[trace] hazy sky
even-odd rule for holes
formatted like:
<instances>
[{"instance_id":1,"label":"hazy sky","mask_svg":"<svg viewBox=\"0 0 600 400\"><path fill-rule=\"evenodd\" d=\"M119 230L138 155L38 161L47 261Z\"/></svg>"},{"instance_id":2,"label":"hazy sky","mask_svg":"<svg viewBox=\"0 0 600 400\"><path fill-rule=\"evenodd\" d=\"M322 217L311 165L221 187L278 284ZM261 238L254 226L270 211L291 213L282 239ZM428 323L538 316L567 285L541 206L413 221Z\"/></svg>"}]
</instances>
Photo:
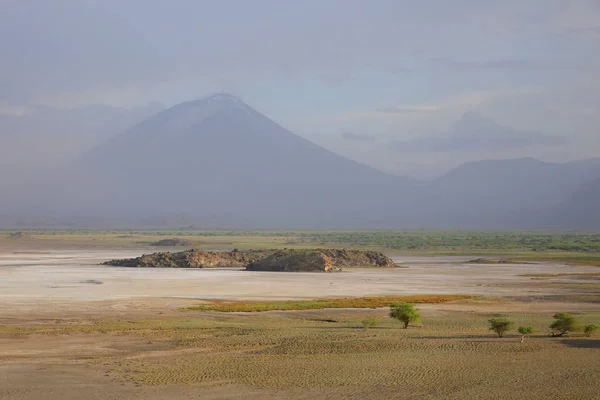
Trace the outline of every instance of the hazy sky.
<instances>
[{"instance_id":1,"label":"hazy sky","mask_svg":"<svg viewBox=\"0 0 600 400\"><path fill-rule=\"evenodd\" d=\"M20 114L25 106L37 104L72 107L94 104L130 106L156 101L170 105L218 91L229 91L291 130L339 152L389 171L428 176L464 160L526 156L558 161L600 155L600 1L596 0L359 0L228 0L211 1L193 0L0 0L0 113ZM474 111L512 130L507 134L497 125L480 138L471 129L479 120L455 123L465 113Z\"/></svg>"}]
</instances>

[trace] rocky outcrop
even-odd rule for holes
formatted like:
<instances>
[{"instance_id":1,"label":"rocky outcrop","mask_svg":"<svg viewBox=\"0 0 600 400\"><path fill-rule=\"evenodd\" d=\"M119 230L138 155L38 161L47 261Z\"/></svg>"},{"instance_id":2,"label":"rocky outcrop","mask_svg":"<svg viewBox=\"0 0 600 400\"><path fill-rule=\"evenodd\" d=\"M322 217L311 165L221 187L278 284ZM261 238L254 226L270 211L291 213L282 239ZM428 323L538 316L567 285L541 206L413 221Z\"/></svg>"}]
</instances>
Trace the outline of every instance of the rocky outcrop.
<instances>
[{"instance_id":1,"label":"rocky outcrop","mask_svg":"<svg viewBox=\"0 0 600 400\"><path fill-rule=\"evenodd\" d=\"M261 260L249 264L246 269L250 271L271 271L294 272L331 272L340 269L333 266L332 259L321 251L317 250L283 250L275 253Z\"/></svg>"},{"instance_id":2,"label":"rocky outcrop","mask_svg":"<svg viewBox=\"0 0 600 400\"><path fill-rule=\"evenodd\" d=\"M391 259L381 252L369 251L339 249L317 249L322 253L331 258L333 265L337 267L396 267L395 263Z\"/></svg>"},{"instance_id":3,"label":"rocky outcrop","mask_svg":"<svg viewBox=\"0 0 600 400\"><path fill-rule=\"evenodd\" d=\"M316 271L330 272L340 270L340 267L349 267L354 266L371 267L375 266L382 267L394 267L395 263L389 258L382 253L378 252L351 250L321 249L315 249L311 250L285 250L279 251L265 258L252 263L247 266L247 270L254 271L275 271L294 272L303 271L307 272Z\"/></svg>"},{"instance_id":4,"label":"rocky outcrop","mask_svg":"<svg viewBox=\"0 0 600 400\"><path fill-rule=\"evenodd\" d=\"M168 239L163 239L156 242L151 243L150 246L160 246L167 247L184 246L188 246L192 245L190 241L183 239L172 238Z\"/></svg>"},{"instance_id":5,"label":"rocky outcrop","mask_svg":"<svg viewBox=\"0 0 600 400\"><path fill-rule=\"evenodd\" d=\"M190 250L176 253L166 252L160 252L129 259L106 261L105 265L152 268L217 268L236 267L254 271L323 271L327 272L337 270L341 267L395 267L394 262L382 253L369 251L324 249L294 249L274 250L256 250L221 252L214 252L198 250Z\"/></svg>"},{"instance_id":6,"label":"rocky outcrop","mask_svg":"<svg viewBox=\"0 0 600 400\"><path fill-rule=\"evenodd\" d=\"M243 268L250 263L263 258L273 253L273 250L250 250L241 252L237 251L225 252L216 252L197 250L188 250L181 252L174 253L168 252L159 252L129 259L111 260L102 264L106 265L130 267L155 268L215 268L236 267Z\"/></svg>"}]
</instances>

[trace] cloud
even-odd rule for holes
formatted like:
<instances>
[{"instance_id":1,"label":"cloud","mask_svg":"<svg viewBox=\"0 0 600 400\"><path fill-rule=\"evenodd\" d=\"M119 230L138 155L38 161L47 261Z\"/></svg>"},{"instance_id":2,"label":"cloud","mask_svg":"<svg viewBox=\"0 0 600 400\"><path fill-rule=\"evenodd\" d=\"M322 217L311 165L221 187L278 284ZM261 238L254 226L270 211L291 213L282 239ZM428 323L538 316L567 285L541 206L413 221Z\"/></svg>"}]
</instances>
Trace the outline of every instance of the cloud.
<instances>
[{"instance_id":1,"label":"cloud","mask_svg":"<svg viewBox=\"0 0 600 400\"><path fill-rule=\"evenodd\" d=\"M0 100L0 115L17 116L23 116L27 113L27 109L26 107L9 104L8 102Z\"/></svg>"},{"instance_id":2,"label":"cloud","mask_svg":"<svg viewBox=\"0 0 600 400\"><path fill-rule=\"evenodd\" d=\"M0 1L0 46L3 55L0 65L0 93L12 102L22 104L42 98L48 104L54 96L68 96L71 102L90 104L89 96L97 93L124 90L146 101L149 90L162 94L160 86L176 81L239 77L240 82L253 82L276 75L309 76L334 87L343 86L346 76L355 76L356 70L367 69L380 73L393 65L401 71L414 71L420 67L419 60L426 56L464 59L470 56L497 52L508 60L520 60L523 56L514 48L521 47L547 48L546 35L556 32L579 32L586 35L596 35L599 14L596 0L507 0L503 2L480 2L469 0L412 2L393 0L380 0L366 6L362 0L312 0L284 3L275 0L203 2L180 0L171 8L158 1L132 0L125 2L114 0L58 0L54 2ZM502 65L489 64L487 68L525 68L520 64ZM560 57L563 49L550 48L549 53ZM581 49L583 54L592 54L594 49ZM112 96L111 101L118 101L119 96Z\"/></svg>"},{"instance_id":3,"label":"cloud","mask_svg":"<svg viewBox=\"0 0 600 400\"><path fill-rule=\"evenodd\" d=\"M378 108L374 110L377 112L387 114L397 114L410 113L420 111L418 108L404 107L384 107L382 108Z\"/></svg>"},{"instance_id":4,"label":"cloud","mask_svg":"<svg viewBox=\"0 0 600 400\"><path fill-rule=\"evenodd\" d=\"M390 143L391 148L399 152L439 152L482 151L494 151L524 148L534 146L554 146L566 144L566 138L559 136L549 135L532 131L520 131L500 125L474 112L464 114L453 126L448 134L419 137L406 140L395 140Z\"/></svg>"},{"instance_id":5,"label":"cloud","mask_svg":"<svg viewBox=\"0 0 600 400\"><path fill-rule=\"evenodd\" d=\"M456 61L449 59L442 59L438 58L430 61L429 65L434 68L445 68L456 71L481 70L498 71L534 71L538 70L561 71L596 71L600 70L600 62L594 62L578 60L564 59L557 60L549 59L545 60L523 59L509 59L481 61Z\"/></svg>"},{"instance_id":6,"label":"cloud","mask_svg":"<svg viewBox=\"0 0 600 400\"><path fill-rule=\"evenodd\" d=\"M372 141L376 140L374 135L366 134L362 134L350 132L343 132L342 134L342 138L346 140L353 141Z\"/></svg>"},{"instance_id":7,"label":"cloud","mask_svg":"<svg viewBox=\"0 0 600 400\"><path fill-rule=\"evenodd\" d=\"M456 70L468 70L472 69L493 70L529 70L552 67L557 67L553 64L535 62L531 60L512 59L481 61L454 61L445 59L439 60L438 58L437 63L441 66Z\"/></svg>"},{"instance_id":8,"label":"cloud","mask_svg":"<svg viewBox=\"0 0 600 400\"><path fill-rule=\"evenodd\" d=\"M600 3L596 0L574 0L566 2L557 0L554 0L558 5L546 21L541 22L558 34L574 37L586 37L595 40L600 38Z\"/></svg>"},{"instance_id":9,"label":"cloud","mask_svg":"<svg viewBox=\"0 0 600 400\"><path fill-rule=\"evenodd\" d=\"M324 73L319 75L319 80L323 82L327 85L334 88L338 88L343 86L348 83L354 80L354 78L347 74Z\"/></svg>"},{"instance_id":10,"label":"cloud","mask_svg":"<svg viewBox=\"0 0 600 400\"><path fill-rule=\"evenodd\" d=\"M313 122L347 121L368 119L372 120L385 119L395 119L415 116L429 118L432 113L451 112L460 113L467 109L473 109L480 105L488 102L506 98L510 98L538 89L526 88L519 88L517 89L498 89L466 92L443 99L435 100L428 103L409 105L404 105L384 107L370 110L359 110L336 114L322 115L313 118Z\"/></svg>"}]
</instances>

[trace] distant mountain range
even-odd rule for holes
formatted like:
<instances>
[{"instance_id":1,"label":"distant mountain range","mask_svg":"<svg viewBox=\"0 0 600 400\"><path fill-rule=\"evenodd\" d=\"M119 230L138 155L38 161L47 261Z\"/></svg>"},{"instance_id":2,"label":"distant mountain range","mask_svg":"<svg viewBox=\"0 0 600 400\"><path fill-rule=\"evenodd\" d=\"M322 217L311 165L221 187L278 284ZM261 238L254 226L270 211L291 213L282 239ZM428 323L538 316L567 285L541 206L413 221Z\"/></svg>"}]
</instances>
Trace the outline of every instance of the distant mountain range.
<instances>
[{"instance_id":1,"label":"distant mountain range","mask_svg":"<svg viewBox=\"0 0 600 400\"><path fill-rule=\"evenodd\" d=\"M574 227L590 230L598 230L600 226L600 175L598 178L590 181L585 184L567 199L551 209L551 211L547 217L549 221L556 221L555 224L559 226Z\"/></svg>"},{"instance_id":2,"label":"distant mountain range","mask_svg":"<svg viewBox=\"0 0 600 400\"><path fill-rule=\"evenodd\" d=\"M547 163L531 159L484 161L465 164L434 181L424 182L385 173L333 153L286 130L235 97L227 94L219 94L200 100L180 104L155 114L121 134L108 139L59 172L49 174L2 205L5 216L0 218L0 227L17 226L155 227L240 228L520 228L573 228L600 229L600 221L584 216L590 213L598 215L600 171L600 158L562 164Z\"/></svg>"}]
</instances>

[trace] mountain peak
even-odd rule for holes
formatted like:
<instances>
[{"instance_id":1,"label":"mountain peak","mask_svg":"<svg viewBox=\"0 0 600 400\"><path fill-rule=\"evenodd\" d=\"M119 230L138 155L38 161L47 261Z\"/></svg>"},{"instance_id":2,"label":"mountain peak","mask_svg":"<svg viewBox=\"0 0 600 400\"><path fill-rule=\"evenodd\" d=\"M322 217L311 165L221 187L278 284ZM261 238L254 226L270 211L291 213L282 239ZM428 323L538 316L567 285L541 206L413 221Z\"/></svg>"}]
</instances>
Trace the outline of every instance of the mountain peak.
<instances>
[{"instance_id":1,"label":"mountain peak","mask_svg":"<svg viewBox=\"0 0 600 400\"><path fill-rule=\"evenodd\" d=\"M177 129L184 128L192 124L198 124L216 114L224 112L228 113L241 111L249 116L260 115L254 109L235 96L227 93L216 93L200 99L190 101L176 105L154 116L150 121L152 124L161 123L163 132L166 129Z\"/></svg>"},{"instance_id":2,"label":"mountain peak","mask_svg":"<svg viewBox=\"0 0 600 400\"><path fill-rule=\"evenodd\" d=\"M203 100L222 101L241 102L241 100L237 97L232 94L225 92L218 92L211 94L203 98Z\"/></svg>"},{"instance_id":3,"label":"mountain peak","mask_svg":"<svg viewBox=\"0 0 600 400\"><path fill-rule=\"evenodd\" d=\"M236 110L240 110L249 115L258 114L255 110L237 97L228 93L216 93L197 100L195 100L172 107L176 109L182 110L186 113L193 115L200 118L204 118L218 112Z\"/></svg>"},{"instance_id":4,"label":"mountain peak","mask_svg":"<svg viewBox=\"0 0 600 400\"><path fill-rule=\"evenodd\" d=\"M210 95L199 101L206 106L217 109L232 109L236 108L244 111L250 115L254 110L240 99L234 95L227 93L223 92L221 93L217 93Z\"/></svg>"}]
</instances>

